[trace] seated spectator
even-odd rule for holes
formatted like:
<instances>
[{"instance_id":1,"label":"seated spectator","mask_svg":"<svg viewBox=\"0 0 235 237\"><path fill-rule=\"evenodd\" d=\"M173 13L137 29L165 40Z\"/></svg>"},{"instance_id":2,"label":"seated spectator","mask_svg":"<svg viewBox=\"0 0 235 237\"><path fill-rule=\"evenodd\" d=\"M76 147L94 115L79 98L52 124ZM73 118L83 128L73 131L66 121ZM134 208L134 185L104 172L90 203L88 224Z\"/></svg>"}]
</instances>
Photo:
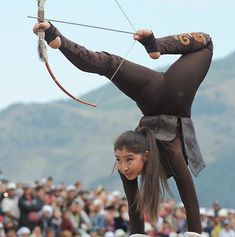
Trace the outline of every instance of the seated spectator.
<instances>
[{"instance_id":1,"label":"seated spectator","mask_svg":"<svg viewBox=\"0 0 235 237\"><path fill-rule=\"evenodd\" d=\"M187 225L186 216L185 209L182 207L177 207L175 211L175 212L174 216L175 214L176 224L176 230L174 230L178 233L183 233L187 231Z\"/></svg>"},{"instance_id":2,"label":"seated spectator","mask_svg":"<svg viewBox=\"0 0 235 237\"><path fill-rule=\"evenodd\" d=\"M125 204L120 204L120 206L118 208L118 216L114 218L114 226L115 230L120 229L121 229L125 232L127 233L129 229L129 223L128 206Z\"/></svg>"},{"instance_id":3,"label":"seated spectator","mask_svg":"<svg viewBox=\"0 0 235 237\"><path fill-rule=\"evenodd\" d=\"M21 227L17 232L17 236L20 237L29 237L31 232L29 228L25 227Z\"/></svg>"},{"instance_id":4,"label":"seated spectator","mask_svg":"<svg viewBox=\"0 0 235 237\"><path fill-rule=\"evenodd\" d=\"M91 213L90 214L91 221L93 226L99 229L103 229L105 226L105 219L103 211L103 204L101 200L99 199L97 199L93 201L93 208Z\"/></svg>"},{"instance_id":5,"label":"seated spectator","mask_svg":"<svg viewBox=\"0 0 235 237\"><path fill-rule=\"evenodd\" d=\"M20 211L18 207L18 197L16 196L16 192L15 192L17 187L16 184L11 182L6 185L6 197L2 199L1 206L2 212L4 216L4 222L13 221L13 222L15 226L18 225L18 221L20 216Z\"/></svg>"},{"instance_id":6,"label":"seated spectator","mask_svg":"<svg viewBox=\"0 0 235 237\"><path fill-rule=\"evenodd\" d=\"M66 230L71 232L72 233L76 233L76 230L75 230L71 220L71 212L68 210L66 210L62 215L62 217L61 230L64 231Z\"/></svg>"},{"instance_id":7,"label":"seated spectator","mask_svg":"<svg viewBox=\"0 0 235 237\"><path fill-rule=\"evenodd\" d=\"M54 233L53 234L51 233L49 234L56 236L54 237L59 237L60 230L61 220L57 218L54 214L54 212L52 206L48 205L44 205L41 211L40 226L42 230L43 236L44 236L48 235L46 234L49 230L53 230Z\"/></svg>"},{"instance_id":8,"label":"seated spectator","mask_svg":"<svg viewBox=\"0 0 235 237\"><path fill-rule=\"evenodd\" d=\"M114 232L112 231L107 231L104 233L104 237L115 237Z\"/></svg>"},{"instance_id":9,"label":"seated spectator","mask_svg":"<svg viewBox=\"0 0 235 237\"><path fill-rule=\"evenodd\" d=\"M115 231L114 224L115 224L114 219L116 215L117 212L116 211L115 207L112 205L108 206L105 209L105 227L106 231L110 231L114 232Z\"/></svg>"},{"instance_id":10,"label":"seated spectator","mask_svg":"<svg viewBox=\"0 0 235 237\"><path fill-rule=\"evenodd\" d=\"M15 228L11 227L13 228L9 228L5 229L5 237L17 237Z\"/></svg>"},{"instance_id":11,"label":"seated spectator","mask_svg":"<svg viewBox=\"0 0 235 237\"><path fill-rule=\"evenodd\" d=\"M60 237L73 237L73 235L71 231L67 230L63 230L61 233Z\"/></svg>"},{"instance_id":12,"label":"seated spectator","mask_svg":"<svg viewBox=\"0 0 235 237\"><path fill-rule=\"evenodd\" d=\"M55 230L52 228L48 228L46 231L44 236L47 237L55 237Z\"/></svg>"},{"instance_id":13,"label":"seated spectator","mask_svg":"<svg viewBox=\"0 0 235 237\"><path fill-rule=\"evenodd\" d=\"M42 237L42 231L40 226L35 226L33 230L32 229L32 233L30 237Z\"/></svg>"},{"instance_id":14,"label":"seated spectator","mask_svg":"<svg viewBox=\"0 0 235 237\"><path fill-rule=\"evenodd\" d=\"M165 220L164 220L162 224L161 229L159 231L158 235L161 237L169 237L172 232L173 234L173 231L169 223Z\"/></svg>"},{"instance_id":15,"label":"seated spectator","mask_svg":"<svg viewBox=\"0 0 235 237\"><path fill-rule=\"evenodd\" d=\"M87 232L90 236L91 237L98 237L99 236L98 233L98 229L94 227L90 228L87 230Z\"/></svg>"},{"instance_id":16,"label":"seated spectator","mask_svg":"<svg viewBox=\"0 0 235 237\"><path fill-rule=\"evenodd\" d=\"M77 196L78 192L77 194L76 186L74 185L68 185L66 189L67 193L67 204L71 203Z\"/></svg>"},{"instance_id":17,"label":"seated spectator","mask_svg":"<svg viewBox=\"0 0 235 237\"><path fill-rule=\"evenodd\" d=\"M235 230L231 227L231 223L230 220L226 219L227 220L224 220L222 224L222 228L219 234L219 237L235 237Z\"/></svg>"},{"instance_id":18,"label":"seated spectator","mask_svg":"<svg viewBox=\"0 0 235 237\"><path fill-rule=\"evenodd\" d=\"M117 229L117 231L116 229L114 233L115 237L127 237L127 233L122 229Z\"/></svg>"},{"instance_id":19,"label":"seated spectator","mask_svg":"<svg viewBox=\"0 0 235 237\"><path fill-rule=\"evenodd\" d=\"M213 228L211 233L211 237L219 237L221 229L221 226L220 219L217 215L215 218L214 216L214 221Z\"/></svg>"},{"instance_id":20,"label":"seated spectator","mask_svg":"<svg viewBox=\"0 0 235 237\"><path fill-rule=\"evenodd\" d=\"M43 205L43 201L38 197L35 197L33 188L30 186L26 186L25 185L23 194L20 198L18 202L18 205L20 210L19 227L27 227L31 230L36 226L39 224L40 218L39 212L41 209Z\"/></svg>"}]
</instances>

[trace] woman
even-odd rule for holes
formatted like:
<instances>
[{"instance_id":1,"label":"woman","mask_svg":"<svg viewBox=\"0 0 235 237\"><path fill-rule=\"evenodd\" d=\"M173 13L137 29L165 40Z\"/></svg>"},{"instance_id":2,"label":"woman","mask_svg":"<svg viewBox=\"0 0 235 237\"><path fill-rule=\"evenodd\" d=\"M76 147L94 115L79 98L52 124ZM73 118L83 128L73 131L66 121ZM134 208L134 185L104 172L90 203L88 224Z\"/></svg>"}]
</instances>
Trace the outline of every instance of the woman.
<instances>
[{"instance_id":1,"label":"woman","mask_svg":"<svg viewBox=\"0 0 235 237\"><path fill-rule=\"evenodd\" d=\"M134 100L144 116L140 120L137 130L145 130L145 136L154 137L154 147L150 150L148 146L142 155L145 160L145 162L135 174L129 178L120 167L119 171L128 201L131 229L131 233L144 233L143 211L147 211L151 218L154 218L159 200L160 187L167 189L166 178L172 176L174 177L182 200L186 209L188 229L191 232L201 233L201 227L198 202L192 178L187 166L188 163L194 175L197 175L204 166L205 166L197 143L191 118L191 106L197 90L207 73L211 62L213 47L211 39L208 34L200 33L190 33L164 37L162 38L155 38L151 30L140 30L134 35L134 39L143 44L151 58L155 59L159 58L162 54L183 54L174 64L173 63L165 73L155 71L145 67L126 60L122 64L112 81L121 91ZM121 57L104 52L93 52L65 38L54 26L47 22L43 22L35 25L33 31L37 32L40 27L46 30L46 41L53 48L58 48L65 56L69 60L79 69L87 72L96 73L105 76L110 79L122 61ZM156 158L153 161L154 166L149 168L152 172L147 174L155 175L154 178L158 183L152 184L151 199L139 191L137 180L137 176L144 173L151 159L149 153L155 149ZM150 184L142 183L146 188ZM122 147L115 150L122 150ZM149 176L147 180L152 180ZM144 201L148 199L148 203Z\"/></svg>"}]
</instances>

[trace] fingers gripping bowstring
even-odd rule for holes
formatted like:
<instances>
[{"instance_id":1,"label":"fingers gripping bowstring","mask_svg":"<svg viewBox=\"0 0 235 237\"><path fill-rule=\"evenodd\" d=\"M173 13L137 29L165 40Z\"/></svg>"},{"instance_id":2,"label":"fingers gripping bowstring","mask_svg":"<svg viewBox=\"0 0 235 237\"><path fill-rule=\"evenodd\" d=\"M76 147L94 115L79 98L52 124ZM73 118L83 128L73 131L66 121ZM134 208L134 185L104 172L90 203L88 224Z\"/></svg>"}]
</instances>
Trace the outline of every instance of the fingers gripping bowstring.
<instances>
[{"instance_id":1,"label":"fingers gripping bowstring","mask_svg":"<svg viewBox=\"0 0 235 237\"><path fill-rule=\"evenodd\" d=\"M136 42L135 40L123 58L121 62L110 79L110 81L112 81L122 65L125 61L130 53ZM125 17L131 26L134 31L135 33L136 31L136 30L132 23L126 14L121 6L117 0L115 0L115 1L119 8L122 12ZM104 94L107 89L108 86L106 86L101 92L101 93L96 100L95 104L98 105L100 101L100 100Z\"/></svg>"}]
</instances>

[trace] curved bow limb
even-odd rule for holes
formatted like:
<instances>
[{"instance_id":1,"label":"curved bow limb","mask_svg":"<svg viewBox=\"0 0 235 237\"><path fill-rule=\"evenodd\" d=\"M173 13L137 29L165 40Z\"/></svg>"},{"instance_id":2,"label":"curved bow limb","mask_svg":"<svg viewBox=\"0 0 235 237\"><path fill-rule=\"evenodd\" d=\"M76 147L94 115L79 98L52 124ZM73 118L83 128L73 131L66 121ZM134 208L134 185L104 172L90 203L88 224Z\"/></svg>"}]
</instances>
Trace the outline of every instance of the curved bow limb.
<instances>
[{"instance_id":1,"label":"curved bow limb","mask_svg":"<svg viewBox=\"0 0 235 237\"><path fill-rule=\"evenodd\" d=\"M38 44L38 48L39 56L42 62L44 62L48 72L53 80L60 89L67 95L74 100L80 103L93 107L97 107L97 105L89 102L87 102L78 98L77 98L67 91L59 82L55 76L48 62L48 58L46 49L45 40L44 41L45 35L45 30L41 29L39 29L38 34L39 40ZM38 22L43 22L44 20L44 9L45 1L47 0L37 0L38 4Z\"/></svg>"},{"instance_id":2,"label":"curved bow limb","mask_svg":"<svg viewBox=\"0 0 235 237\"><path fill-rule=\"evenodd\" d=\"M94 103L87 102L78 98L77 98L67 91L59 82L56 78L49 65L48 62L45 62L45 65L50 75L58 87L67 95L74 100L80 103L93 107L97 107L97 104L92 104Z\"/></svg>"}]
</instances>

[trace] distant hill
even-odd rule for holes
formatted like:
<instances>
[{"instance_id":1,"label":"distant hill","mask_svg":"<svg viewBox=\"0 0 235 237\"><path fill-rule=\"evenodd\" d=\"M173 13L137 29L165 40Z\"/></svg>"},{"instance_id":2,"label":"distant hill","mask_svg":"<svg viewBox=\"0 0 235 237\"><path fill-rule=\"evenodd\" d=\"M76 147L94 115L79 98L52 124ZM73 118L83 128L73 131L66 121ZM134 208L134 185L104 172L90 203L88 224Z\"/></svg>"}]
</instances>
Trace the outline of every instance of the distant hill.
<instances>
[{"instance_id":1,"label":"distant hill","mask_svg":"<svg viewBox=\"0 0 235 237\"><path fill-rule=\"evenodd\" d=\"M134 103L113 86L109 84L105 94L102 98L100 107L93 109L68 100L54 102L42 104L15 104L5 109L0 112L0 168L3 172L3 176L8 179L18 181L26 181L39 179L49 176L53 176L57 182L72 183L77 180L81 180L86 188L91 188L101 184L110 189L120 189L121 185L117 173L111 174L114 162L113 149L112 144L117 135L126 130L135 128L141 115ZM208 206L215 200L219 200L222 205L235 208L235 189L233 183L235 179L235 163L234 159L235 149L235 124L234 120L235 114L235 52L227 57L213 62L209 73L197 95L193 108L193 116L198 138L207 166L195 180L201 205ZM93 101L99 95L102 87L86 95L86 99ZM175 189L173 183L171 188Z\"/></svg>"}]
</instances>

